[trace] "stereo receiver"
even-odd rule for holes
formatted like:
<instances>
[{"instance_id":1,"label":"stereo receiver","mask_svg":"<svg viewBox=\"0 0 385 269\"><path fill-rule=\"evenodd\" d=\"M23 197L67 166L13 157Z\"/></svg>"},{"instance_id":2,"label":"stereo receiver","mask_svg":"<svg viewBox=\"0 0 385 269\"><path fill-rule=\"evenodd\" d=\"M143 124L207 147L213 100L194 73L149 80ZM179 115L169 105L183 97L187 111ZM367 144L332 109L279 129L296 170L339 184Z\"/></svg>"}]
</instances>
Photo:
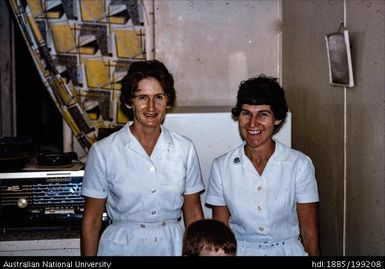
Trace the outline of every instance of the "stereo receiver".
<instances>
[{"instance_id":1,"label":"stereo receiver","mask_svg":"<svg viewBox=\"0 0 385 269\"><path fill-rule=\"evenodd\" d=\"M84 170L79 171L60 171L38 172L30 172L0 173L0 228L4 231L7 229L53 229L58 228L73 229L71 228L79 229L84 209L84 198L80 195Z\"/></svg>"}]
</instances>

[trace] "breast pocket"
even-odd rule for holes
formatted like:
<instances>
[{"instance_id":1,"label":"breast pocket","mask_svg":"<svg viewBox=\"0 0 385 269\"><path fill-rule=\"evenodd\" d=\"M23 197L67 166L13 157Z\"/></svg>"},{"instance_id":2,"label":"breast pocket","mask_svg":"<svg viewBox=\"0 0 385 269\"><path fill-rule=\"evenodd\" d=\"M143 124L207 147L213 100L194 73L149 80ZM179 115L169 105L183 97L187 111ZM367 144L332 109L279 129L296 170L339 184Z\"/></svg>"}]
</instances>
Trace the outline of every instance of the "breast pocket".
<instances>
[{"instance_id":1,"label":"breast pocket","mask_svg":"<svg viewBox=\"0 0 385 269\"><path fill-rule=\"evenodd\" d=\"M182 162L183 161L167 160L160 161L158 166L160 185L160 191L162 198L163 196L162 202L163 206L169 210L176 210L181 208L183 204L183 194L185 190L185 186L186 170Z\"/></svg>"},{"instance_id":2,"label":"breast pocket","mask_svg":"<svg viewBox=\"0 0 385 269\"><path fill-rule=\"evenodd\" d=\"M278 216L284 216L289 212L291 212L290 209L294 204L294 190L291 185L289 180L282 178L279 183L280 184L275 184L268 186L268 190L267 195L269 203L274 206L271 206L271 212Z\"/></svg>"},{"instance_id":3,"label":"breast pocket","mask_svg":"<svg viewBox=\"0 0 385 269\"><path fill-rule=\"evenodd\" d=\"M163 160L159 162L159 168L160 184L163 185L167 185L184 186L185 182L186 174L186 169L182 161L172 160Z\"/></svg>"}]
</instances>

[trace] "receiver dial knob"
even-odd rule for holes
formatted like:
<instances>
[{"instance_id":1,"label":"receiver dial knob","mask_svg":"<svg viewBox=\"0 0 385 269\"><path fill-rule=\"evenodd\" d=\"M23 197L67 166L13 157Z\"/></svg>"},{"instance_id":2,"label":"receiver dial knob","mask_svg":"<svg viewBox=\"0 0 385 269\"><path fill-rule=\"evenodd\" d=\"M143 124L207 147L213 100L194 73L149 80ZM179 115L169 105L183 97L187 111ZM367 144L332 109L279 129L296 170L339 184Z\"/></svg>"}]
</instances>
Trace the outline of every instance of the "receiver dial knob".
<instances>
[{"instance_id":1,"label":"receiver dial knob","mask_svg":"<svg viewBox=\"0 0 385 269\"><path fill-rule=\"evenodd\" d=\"M28 203L26 199L24 198L19 198L17 201L17 206L20 208L24 208L26 207Z\"/></svg>"}]
</instances>

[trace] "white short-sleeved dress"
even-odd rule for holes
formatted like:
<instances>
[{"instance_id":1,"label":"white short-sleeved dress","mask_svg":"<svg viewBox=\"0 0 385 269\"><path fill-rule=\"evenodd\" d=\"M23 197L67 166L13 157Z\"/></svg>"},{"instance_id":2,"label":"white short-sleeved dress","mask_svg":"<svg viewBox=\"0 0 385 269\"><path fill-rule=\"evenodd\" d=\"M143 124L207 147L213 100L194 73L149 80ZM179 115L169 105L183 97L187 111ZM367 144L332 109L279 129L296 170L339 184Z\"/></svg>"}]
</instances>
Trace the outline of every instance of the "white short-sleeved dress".
<instances>
[{"instance_id":1,"label":"white short-sleeved dress","mask_svg":"<svg viewBox=\"0 0 385 269\"><path fill-rule=\"evenodd\" d=\"M307 255L299 238L300 233L296 210L296 203L303 203L318 202L319 199L314 167L309 157L276 141L276 147L265 168L262 175L258 173L244 151L244 144L229 152L216 158L213 162L210 173L208 190L206 198L206 203L216 206L227 206L231 214L229 224L236 236L238 245L237 255L242 256L298 256Z\"/></svg>"},{"instance_id":2,"label":"white short-sleeved dress","mask_svg":"<svg viewBox=\"0 0 385 269\"><path fill-rule=\"evenodd\" d=\"M161 134L150 157L130 131L128 122L123 128L107 137L93 144L88 155L82 187L82 195L95 198L107 198L106 209L112 223L104 231L99 242L98 255L103 256L109 255L120 256L180 256L182 252L182 238L184 230L179 222L183 203L183 195L196 193L205 189L196 150L191 140L166 129L163 125Z\"/></svg>"}]
</instances>

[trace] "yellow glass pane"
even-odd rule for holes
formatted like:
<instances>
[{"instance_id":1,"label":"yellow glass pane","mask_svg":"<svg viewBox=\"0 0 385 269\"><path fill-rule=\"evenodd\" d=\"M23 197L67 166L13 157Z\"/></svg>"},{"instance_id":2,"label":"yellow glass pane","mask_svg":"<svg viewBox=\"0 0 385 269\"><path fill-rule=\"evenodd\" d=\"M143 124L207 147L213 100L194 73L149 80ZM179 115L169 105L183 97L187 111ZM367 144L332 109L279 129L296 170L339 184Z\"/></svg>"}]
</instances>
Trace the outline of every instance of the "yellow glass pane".
<instances>
[{"instance_id":1,"label":"yellow glass pane","mask_svg":"<svg viewBox=\"0 0 385 269\"><path fill-rule=\"evenodd\" d=\"M120 30L113 30L116 36L116 45L117 53L118 57L127 58L132 58L141 55L142 51L139 34L137 31L131 30L122 30L118 29Z\"/></svg>"},{"instance_id":2,"label":"yellow glass pane","mask_svg":"<svg viewBox=\"0 0 385 269\"><path fill-rule=\"evenodd\" d=\"M52 32L53 39L55 48L57 52L62 53L75 53L76 51L76 46L75 41L74 34L71 30L69 25L65 23L60 23L56 24L50 24L50 28Z\"/></svg>"},{"instance_id":3,"label":"yellow glass pane","mask_svg":"<svg viewBox=\"0 0 385 269\"><path fill-rule=\"evenodd\" d=\"M61 17L62 13L63 12L55 11L48 11L50 12L46 12L46 15L48 19L59 19Z\"/></svg>"},{"instance_id":4,"label":"yellow glass pane","mask_svg":"<svg viewBox=\"0 0 385 269\"><path fill-rule=\"evenodd\" d=\"M81 16L83 21L106 22L105 16L105 1L103 0L82 0L80 2Z\"/></svg>"},{"instance_id":5,"label":"yellow glass pane","mask_svg":"<svg viewBox=\"0 0 385 269\"><path fill-rule=\"evenodd\" d=\"M96 52L96 51L94 47L80 47L79 49L79 53L81 54L85 54L89 55L97 53Z\"/></svg>"},{"instance_id":6,"label":"yellow glass pane","mask_svg":"<svg viewBox=\"0 0 385 269\"><path fill-rule=\"evenodd\" d=\"M85 65L85 70L87 81L87 83L88 87L93 88L101 88L110 89L110 82L109 73L107 68L103 59L87 59L84 61Z\"/></svg>"}]
</instances>

